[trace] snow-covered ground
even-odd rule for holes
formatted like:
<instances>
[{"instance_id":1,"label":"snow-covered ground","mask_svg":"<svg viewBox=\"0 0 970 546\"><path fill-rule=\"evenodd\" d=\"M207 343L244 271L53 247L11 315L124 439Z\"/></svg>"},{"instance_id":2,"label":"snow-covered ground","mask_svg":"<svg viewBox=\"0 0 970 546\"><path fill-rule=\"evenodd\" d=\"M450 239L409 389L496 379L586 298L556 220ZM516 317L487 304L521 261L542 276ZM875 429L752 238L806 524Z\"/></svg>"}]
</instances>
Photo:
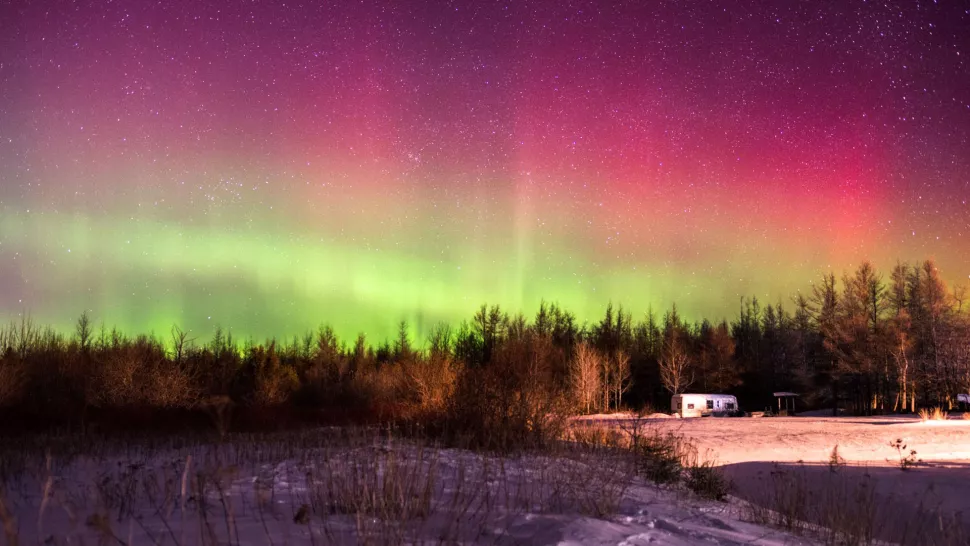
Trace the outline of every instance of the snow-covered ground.
<instances>
[{"instance_id":1,"label":"snow-covered ground","mask_svg":"<svg viewBox=\"0 0 970 546\"><path fill-rule=\"evenodd\" d=\"M734 484L734 495L765 504L775 504L770 498L783 480L790 485L795 482L805 495L840 489L847 496L863 487L872 498L868 500L880 513L875 519L879 527L876 533L896 537L926 525L921 519L935 518L938 513L953 517L956 525L962 525L970 538L970 420L957 415L943 421L924 421L911 416L846 417L797 416L793 417L739 418L646 419L641 426L685 436L693 441L701 452L714 458ZM580 422L629 430L637 418L628 413L580 418ZM842 465L829 466L834 451ZM902 470L903 458L913 463ZM928 543L915 540L913 544Z\"/></svg>"},{"instance_id":2,"label":"snow-covered ground","mask_svg":"<svg viewBox=\"0 0 970 546\"><path fill-rule=\"evenodd\" d=\"M722 464L749 462L826 462L836 444L841 456L849 462L866 463L873 466L886 465L888 460L898 462L898 453L889 443L901 438L922 460L947 462L970 461L970 420L955 416L945 421L922 421L917 417L892 415L873 417L815 417L715 418L657 418L650 416L644 419L647 427L684 435L694 440L701 450L716 453L717 461ZM620 428L629 427L635 416L628 412L579 418L577 422L596 423Z\"/></svg>"},{"instance_id":3,"label":"snow-covered ground","mask_svg":"<svg viewBox=\"0 0 970 546\"><path fill-rule=\"evenodd\" d=\"M970 420L928 424L906 417L853 418L845 417L650 419L638 421L626 413L578 419L575 424L604 427L629 433L635 423L641 434L677 434L695 441L700 455L715 459L734 484L734 495L725 503L702 500L680 488L659 488L637 476L631 459L602 448L576 446L538 455L502 456L435 447L429 443L385 436L373 431L324 430L213 441L175 439L83 445L38 439L0 449L0 518L9 544L15 535L21 544L310 544L444 544L775 545L812 544L810 540L769 525L758 525L746 500L776 509L781 495L822 499L853 518L869 518L875 536L910 536L908 544L929 544L923 525L938 513L970 512ZM900 471L900 458L915 449L916 466ZM899 439L907 446L903 453L889 445ZM837 444L838 465L828 465Z\"/></svg>"},{"instance_id":4,"label":"snow-covered ground","mask_svg":"<svg viewBox=\"0 0 970 546\"><path fill-rule=\"evenodd\" d=\"M48 459L41 441L4 453L0 470L4 492L0 512L9 541L15 534L21 544L366 544L484 544L737 545L744 544L781 545L809 543L785 532L741 521L738 504L699 500L682 490L664 490L636 478L630 459L601 448L571 448L541 455L499 456L449 449L369 433L348 437L342 433L318 432L185 445L131 443L89 446L81 449L54 447Z\"/></svg>"}]
</instances>

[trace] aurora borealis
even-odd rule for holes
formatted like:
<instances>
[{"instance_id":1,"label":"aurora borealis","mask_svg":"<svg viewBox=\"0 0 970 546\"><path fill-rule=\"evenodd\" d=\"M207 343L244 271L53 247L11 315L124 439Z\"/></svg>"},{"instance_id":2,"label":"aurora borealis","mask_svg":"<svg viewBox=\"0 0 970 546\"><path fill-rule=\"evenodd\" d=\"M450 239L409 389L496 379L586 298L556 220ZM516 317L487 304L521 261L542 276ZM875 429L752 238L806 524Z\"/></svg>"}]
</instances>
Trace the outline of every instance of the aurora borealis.
<instances>
[{"instance_id":1,"label":"aurora borealis","mask_svg":"<svg viewBox=\"0 0 970 546\"><path fill-rule=\"evenodd\" d=\"M970 14L962 2L570 2L223 2L209 1L15 2L0 5L0 320L28 312L38 321L67 329L81 312L127 331L166 333L174 322L204 337L218 324L246 336L291 335L328 322L343 336L387 337L406 318L419 334L438 321L460 322L485 302L531 315L542 299L558 302L584 320L598 318L609 301L638 314L676 304L687 318L734 316L741 295L781 302L826 271L850 269L869 258L884 272L898 260L935 259L948 283L965 283L970 275Z\"/></svg>"}]
</instances>

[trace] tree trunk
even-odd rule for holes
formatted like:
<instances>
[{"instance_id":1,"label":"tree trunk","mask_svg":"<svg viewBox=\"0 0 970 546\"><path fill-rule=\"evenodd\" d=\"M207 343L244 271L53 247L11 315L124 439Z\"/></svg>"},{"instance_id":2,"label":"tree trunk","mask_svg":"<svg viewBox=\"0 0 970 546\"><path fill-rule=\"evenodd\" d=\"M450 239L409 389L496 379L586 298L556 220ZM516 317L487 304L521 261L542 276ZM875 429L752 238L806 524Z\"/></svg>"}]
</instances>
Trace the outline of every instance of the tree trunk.
<instances>
[{"instance_id":1,"label":"tree trunk","mask_svg":"<svg viewBox=\"0 0 970 546\"><path fill-rule=\"evenodd\" d=\"M907 370L904 366L901 371L901 375L900 380L901 384L901 388L902 406L904 412L907 405L908 387L906 374Z\"/></svg>"}]
</instances>

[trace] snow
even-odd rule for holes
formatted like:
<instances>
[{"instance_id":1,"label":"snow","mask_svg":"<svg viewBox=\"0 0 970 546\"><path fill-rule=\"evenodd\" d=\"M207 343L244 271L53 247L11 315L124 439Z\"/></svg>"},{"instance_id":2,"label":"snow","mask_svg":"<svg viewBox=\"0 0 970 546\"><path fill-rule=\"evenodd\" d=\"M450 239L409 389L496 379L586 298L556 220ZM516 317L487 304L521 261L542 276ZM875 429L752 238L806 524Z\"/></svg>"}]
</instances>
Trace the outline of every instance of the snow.
<instances>
[{"instance_id":1,"label":"snow","mask_svg":"<svg viewBox=\"0 0 970 546\"><path fill-rule=\"evenodd\" d=\"M627 458L616 457L602 449L568 449L557 453L505 456L442 448L405 440L373 437L308 441L305 436L291 441L284 435L268 441L238 439L179 447L123 445L97 448L94 453L53 454L48 462L41 451L24 448L20 459L6 454L3 502L13 517L20 542L158 544L308 544L407 543L613 545L774 545L809 544L781 531L741 521L737 504L704 501L681 490L660 489L637 478ZM302 510L309 513L308 523L297 516ZM381 499L394 501L377 507Z\"/></svg>"},{"instance_id":2,"label":"snow","mask_svg":"<svg viewBox=\"0 0 970 546\"><path fill-rule=\"evenodd\" d=\"M946 515L970 514L970 420L951 414L948 420L922 422L918 417L897 415L870 417L832 417L826 416L810 416L747 418L729 418L643 419L639 426L656 431L681 435L694 441L700 453L710 453L734 484L734 495L752 501L763 501L764 491L771 487L772 477L782 473L795 474L804 479L807 494L819 494L825 489L863 483L871 487L883 521L882 532L902 533L891 525L924 525L913 521L920 509L929 514L938 511ZM617 414L611 419L592 419L587 423L629 430L637 419L633 414ZM844 464L833 479L829 461L835 447ZM909 455L911 450L916 452L907 471L901 471L901 458ZM970 520L962 524L970 537ZM902 452L891 445L901 440Z\"/></svg>"},{"instance_id":3,"label":"snow","mask_svg":"<svg viewBox=\"0 0 970 546\"><path fill-rule=\"evenodd\" d=\"M839 452L847 461L878 466L886 464L886 459L899 458L889 443L899 438L918 451L919 458L925 461L970 461L970 420L955 416L945 421L921 421L918 417L890 415L874 417L823 417L717 418L713 417L674 419L649 416L640 418L643 425L651 430L668 431L688 437L697 444L701 452L709 451L716 453L719 464L747 462L827 462L834 446L839 445ZM576 422L623 428L638 419L632 413L616 413L608 415L578 417Z\"/></svg>"},{"instance_id":4,"label":"snow","mask_svg":"<svg viewBox=\"0 0 970 546\"><path fill-rule=\"evenodd\" d=\"M581 423L602 422L614 421L615 422L632 420L637 418L646 420L667 419L679 418L677 414L657 413L646 414L639 416L630 412L616 412L608 414L593 414L574 417L572 421Z\"/></svg>"},{"instance_id":5,"label":"snow","mask_svg":"<svg viewBox=\"0 0 970 546\"><path fill-rule=\"evenodd\" d=\"M838 479L842 483L872 483L883 514L898 521L914 507L970 512L970 421L923 422L909 417L886 417L656 418L638 421L650 431L682 435L696 442L699 453L712 456L735 485L735 496L725 503L702 500L684 490L659 488L638 478L628 461L601 449L577 447L554 453L506 456L451 449L370 432L358 435L329 431L198 441L131 443L89 446L83 450L47 447L42 440L0 449L0 520L6 507L9 528L15 530L21 543L94 543L103 539L123 544L306 544L407 543L611 545L810 545L811 540L750 522L744 511L747 501L758 502L774 472L799 473L812 488ZM575 423L629 431L636 418L628 413L576 418ZM898 439L917 453L918 464L907 472L900 471L900 452L889 444ZM836 474L828 464L835 446L843 462Z\"/></svg>"}]
</instances>

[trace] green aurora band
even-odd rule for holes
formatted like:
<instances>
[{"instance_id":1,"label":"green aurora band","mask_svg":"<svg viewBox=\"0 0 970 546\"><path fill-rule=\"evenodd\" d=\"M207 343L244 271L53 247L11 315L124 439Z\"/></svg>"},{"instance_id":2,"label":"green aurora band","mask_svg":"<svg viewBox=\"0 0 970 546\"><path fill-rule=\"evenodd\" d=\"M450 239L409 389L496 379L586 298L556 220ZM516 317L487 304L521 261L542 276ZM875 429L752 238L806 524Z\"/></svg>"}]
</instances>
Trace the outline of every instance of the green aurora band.
<instances>
[{"instance_id":1,"label":"green aurora band","mask_svg":"<svg viewBox=\"0 0 970 546\"><path fill-rule=\"evenodd\" d=\"M379 341L393 335L403 319L419 339L439 320L454 324L470 317L482 303L497 304L511 312L534 313L544 296L586 319L598 318L604 307L597 290L626 295L623 304L644 309L657 303L650 294L674 293L680 284L677 272L646 275L576 266L564 276L539 276L531 269L545 264L524 265L504 254L491 259L470 250L460 266L398 252L355 248L335 242L296 240L281 242L266 234L231 234L204 228L177 228L146 221L120 226L108 220L79 215L5 213L0 220L4 252L27 269L41 274L26 281L28 298L17 302L35 321L69 331L75 316L88 309L94 318L129 332L166 334L175 323L205 338L218 324L240 336L290 336L328 322L345 339L362 332ZM554 254L551 259L561 263L562 257ZM34 249L45 249L44 257Z\"/></svg>"},{"instance_id":2,"label":"green aurora band","mask_svg":"<svg viewBox=\"0 0 970 546\"><path fill-rule=\"evenodd\" d=\"M660 313L675 302L689 319L732 317L742 293L715 291L731 284L724 277L745 274L728 266L703 275L686 267L661 266L651 270L602 266L563 245L550 252L534 253L528 248L519 253L498 248L511 242L486 238L444 260L434 258L434 249L423 252L377 248L360 248L321 237L272 235L255 229L248 232L210 226L174 225L153 220L119 221L79 214L16 213L6 210L0 219L3 253L24 272L37 272L23 278L25 298L3 306L28 312L35 321L69 332L76 317L86 309L95 320L130 333L153 333L165 338L174 324L189 330L196 339L206 341L218 324L238 337L289 337L329 323L345 341L362 332L374 343L394 336L401 320L408 321L412 336L421 341L432 326L441 321L454 325L469 318L484 302L531 316L544 298L576 314L580 322L598 320L608 302L621 305L639 319L649 308ZM768 286L773 292L754 294L770 302L787 302L788 290L807 288L768 273L751 281L756 287ZM819 272L805 271L803 279L815 278Z\"/></svg>"}]
</instances>

